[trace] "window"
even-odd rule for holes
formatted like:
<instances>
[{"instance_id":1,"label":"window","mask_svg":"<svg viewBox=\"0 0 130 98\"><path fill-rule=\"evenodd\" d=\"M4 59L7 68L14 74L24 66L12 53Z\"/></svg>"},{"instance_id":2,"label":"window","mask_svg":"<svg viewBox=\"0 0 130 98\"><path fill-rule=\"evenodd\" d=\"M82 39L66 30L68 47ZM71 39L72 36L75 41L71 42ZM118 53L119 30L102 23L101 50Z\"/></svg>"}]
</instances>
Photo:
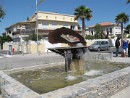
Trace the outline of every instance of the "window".
<instances>
[{"instance_id":1,"label":"window","mask_svg":"<svg viewBox=\"0 0 130 98\"><path fill-rule=\"evenodd\" d=\"M54 26L58 24L55 23L50 24Z\"/></svg>"},{"instance_id":2,"label":"window","mask_svg":"<svg viewBox=\"0 0 130 98\"><path fill-rule=\"evenodd\" d=\"M75 26L73 25L71 25L71 29L74 30Z\"/></svg>"},{"instance_id":3,"label":"window","mask_svg":"<svg viewBox=\"0 0 130 98\"><path fill-rule=\"evenodd\" d=\"M105 44L104 40L103 42L102 40L101 44Z\"/></svg>"},{"instance_id":4,"label":"window","mask_svg":"<svg viewBox=\"0 0 130 98\"><path fill-rule=\"evenodd\" d=\"M110 33L112 33L112 28L110 28Z\"/></svg>"},{"instance_id":5,"label":"window","mask_svg":"<svg viewBox=\"0 0 130 98\"><path fill-rule=\"evenodd\" d=\"M116 27L115 29L120 29L120 27Z\"/></svg>"},{"instance_id":6,"label":"window","mask_svg":"<svg viewBox=\"0 0 130 98\"><path fill-rule=\"evenodd\" d=\"M93 35L93 31L91 31L92 36Z\"/></svg>"},{"instance_id":7,"label":"window","mask_svg":"<svg viewBox=\"0 0 130 98\"><path fill-rule=\"evenodd\" d=\"M11 30L9 30L8 33L11 34Z\"/></svg>"},{"instance_id":8,"label":"window","mask_svg":"<svg viewBox=\"0 0 130 98\"><path fill-rule=\"evenodd\" d=\"M78 24L78 30L82 29L81 28Z\"/></svg>"},{"instance_id":9,"label":"window","mask_svg":"<svg viewBox=\"0 0 130 98\"><path fill-rule=\"evenodd\" d=\"M65 24L62 26L67 28L69 26Z\"/></svg>"},{"instance_id":10,"label":"window","mask_svg":"<svg viewBox=\"0 0 130 98\"><path fill-rule=\"evenodd\" d=\"M48 19L48 16L46 16L46 19Z\"/></svg>"}]
</instances>

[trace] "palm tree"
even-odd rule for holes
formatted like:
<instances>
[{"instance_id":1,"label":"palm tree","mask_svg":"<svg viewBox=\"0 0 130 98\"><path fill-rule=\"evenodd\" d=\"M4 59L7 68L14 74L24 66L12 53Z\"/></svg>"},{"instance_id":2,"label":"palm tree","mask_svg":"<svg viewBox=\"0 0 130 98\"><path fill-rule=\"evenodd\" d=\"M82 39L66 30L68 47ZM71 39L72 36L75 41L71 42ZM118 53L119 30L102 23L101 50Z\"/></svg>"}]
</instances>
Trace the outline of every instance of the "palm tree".
<instances>
[{"instance_id":1,"label":"palm tree","mask_svg":"<svg viewBox=\"0 0 130 98\"><path fill-rule=\"evenodd\" d=\"M100 24L96 24L94 28L95 29L95 33L94 37L98 39L102 38L102 28Z\"/></svg>"},{"instance_id":2,"label":"palm tree","mask_svg":"<svg viewBox=\"0 0 130 98\"><path fill-rule=\"evenodd\" d=\"M5 42L9 42L13 40L8 34L7 36L5 35L1 36L0 37L0 48L3 48L3 43Z\"/></svg>"},{"instance_id":3,"label":"palm tree","mask_svg":"<svg viewBox=\"0 0 130 98\"><path fill-rule=\"evenodd\" d=\"M81 19L82 23L82 36L85 37L85 26L86 28L85 23L85 19L89 21L92 17L93 17L91 13L92 13L92 10L91 9L86 7L83 5L79 6L79 7L75 9L74 16L75 14L75 20Z\"/></svg>"},{"instance_id":4,"label":"palm tree","mask_svg":"<svg viewBox=\"0 0 130 98\"><path fill-rule=\"evenodd\" d=\"M5 13L2 7L0 5L0 18L2 18L3 19L5 15Z\"/></svg>"},{"instance_id":5,"label":"palm tree","mask_svg":"<svg viewBox=\"0 0 130 98\"><path fill-rule=\"evenodd\" d=\"M127 25L125 29L126 29L127 33L129 33L130 35L130 24L128 25Z\"/></svg>"},{"instance_id":6,"label":"palm tree","mask_svg":"<svg viewBox=\"0 0 130 98\"><path fill-rule=\"evenodd\" d=\"M119 25L120 23L121 27L121 41L123 38L123 24L127 23L129 20L129 15L128 15L124 13L121 13L117 15L115 19L116 23Z\"/></svg>"}]
</instances>

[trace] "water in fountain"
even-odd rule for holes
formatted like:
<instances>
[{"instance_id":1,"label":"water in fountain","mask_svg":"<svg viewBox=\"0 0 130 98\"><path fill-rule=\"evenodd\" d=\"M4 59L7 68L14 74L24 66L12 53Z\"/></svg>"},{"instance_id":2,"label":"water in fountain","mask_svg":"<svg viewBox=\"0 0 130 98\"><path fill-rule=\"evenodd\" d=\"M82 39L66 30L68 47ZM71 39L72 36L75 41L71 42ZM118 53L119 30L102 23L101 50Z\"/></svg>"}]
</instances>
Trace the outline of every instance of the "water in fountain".
<instances>
[{"instance_id":1,"label":"water in fountain","mask_svg":"<svg viewBox=\"0 0 130 98\"><path fill-rule=\"evenodd\" d=\"M25 85L37 92L41 94L44 93L55 90L61 88L81 82L86 80L92 78L106 74L113 71L118 70L124 67L125 67L129 66L124 64L121 65L108 62L86 62L85 66L84 67L84 74L76 72L70 72L70 71L66 73L64 69L64 64L62 65L56 66L56 65L52 67L42 68L35 69L23 71L20 72L20 71L13 73L12 73L9 75L13 77L17 80L21 82ZM89 66L89 70L88 71L87 66Z\"/></svg>"},{"instance_id":2,"label":"water in fountain","mask_svg":"<svg viewBox=\"0 0 130 98\"><path fill-rule=\"evenodd\" d=\"M91 70L85 73L84 74L84 75L88 76L101 75L102 75L102 70Z\"/></svg>"},{"instance_id":3,"label":"water in fountain","mask_svg":"<svg viewBox=\"0 0 130 98\"><path fill-rule=\"evenodd\" d=\"M98 69L92 69L91 67L94 62L98 62L97 63L102 61L102 59L99 59L99 56L103 56L99 53L95 52L94 53L89 51L88 48L87 50L83 57L85 59L87 67L86 65L86 71L84 73L85 76L93 76L98 75L96 76L101 75L102 75L103 71L102 73L102 70ZM101 67L101 69L102 69L102 68Z\"/></svg>"},{"instance_id":4,"label":"water in fountain","mask_svg":"<svg viewBox=\"0 0 130 98\"><path fill-rule=\"evenodd\" d=\"M68 75L66 78L67 82L68 81L76 80L77 78L77 77L72 75Z\"/></svg>"},{"instance_id":5,"label":"water in fountain","mask_svg":"<svg viewBox=\"0 0 130 98\"><path fill-rule=\"evenodd\" d=\"M93 58L92 57L93 55L89 50L88 48L86 52L83 56L86 62L87 61L92 61Z\"/></svg>"},{"instance_id":6,"label":"water in fountain","mask_svg":"<svg viewBox=\"0 0 130 98\"><path fill-rule=\"evenodd\" d=\"M65 70L66 72L70 70L71 69L70 66L72 62L72 56L73 56L71 52L71 50L64 50L65 62Z\"/></svg>"},{"instance_id":7,"label":"water in fountain","mask_svg":"<svg viewBox=\"0 0 130 98\"><path fill-rule=\"evenodd\" d=\"M83 73L84 72L84 68L85 62L83 57L79 58L81 59L73 59L72 63L71 64L71 70L74 72Z\"/></svg>"},{"instance_id":8,"label":"water in fountain","mask_svg":"<svg viewBox=\"0 0 130 98\"><path fill-rule=\"evenodd\" d=\"M89 50L87 49L89 48L77 48L76 51L77 49L76 55L76 59L72 59L72 55L73 57L72 53L70 57L69 53L65 52L68 54L64 57L68 59L64 59L68 61L65 61L68 63L69 61L69 66L68 64L69 68L69 70L71 70L73 72L84 73L84 71L85 67L84 69L85 61L89 61L89 62L93 61L93 57L92 59L93 54L91 54ZM89 66L87 68L89 71ZM85 51L85 55L84 53Z\"/></svg>"}]
</instances>

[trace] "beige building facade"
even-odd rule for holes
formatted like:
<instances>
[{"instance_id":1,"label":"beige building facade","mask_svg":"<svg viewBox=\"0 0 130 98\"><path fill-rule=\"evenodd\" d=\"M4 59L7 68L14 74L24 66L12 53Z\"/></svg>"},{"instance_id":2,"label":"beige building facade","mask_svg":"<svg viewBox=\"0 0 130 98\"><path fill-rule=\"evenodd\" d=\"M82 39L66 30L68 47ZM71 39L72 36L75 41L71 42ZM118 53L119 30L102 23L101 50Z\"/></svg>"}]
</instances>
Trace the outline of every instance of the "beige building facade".
<instances>
[{"instance_id":1,"label":"beige building facade","mask_svg":"<svg viewBox=\"0 0 130 98\"><path fill-rule=\"evenodd\" d=\"M38 34L40 35L47 36L49 32L50 33L53 29L54 30L58 28L64 27L72 29L77 31L81 31L79 25L78 26L78 21L74 19L76 17L73 15L64 14L49 12L45 12L39 11L33 15L31 16L33 17L28 18L26 21L17 23L10 26L5 29L6 33L5 31L6 35L10 35L11 37L15 37L14 36L19 34L20 35L28 35L36 32L36 28L38 30Z\"/></svg>"},{"instance_id":2,"label":"beige building facade","mask_svg":"<svg viewBox=\"0 0 130 98\"><path fill-rule=\"evenodd\" d=\"M78 30L78 21L73 18L76 16L73 15L63 14L48 12L43 12L39 11L36 15L35 13L31 18L30 17L28 21L36 21L36 16L37 14L38 25L38 29L46 29L49 30L47 29L52 30L59 28L64 27L76 30Z\"/></svg>"},{"instance_id":3,"label":"beige building facade","mask_svg":"<svg viewBox=\"0 0 130 98\"><path fill-rule=\"evenodd\" d=\"M12 50L10 49L15 48L15 51L21 51L21 50L25 53L35 53L39 52L43 53L46 52L48 47L50 43L45 43L41 41L39 40L41 39L37 39L37 41L28 43L27 41L26 43L26 39L29 35L34 33L39 35L43 37L42 38L47 40L48 34L52 31L58 28L65 27L74 30L78 32L79 30L79 32L81 31L77 20L73 19L76 17L74 15L64 14L57 13L51 12L47 12L39 11L33 15L25 20L26 21L16 23L10 26L5 29L6 32L5 33L13 38L13 42L7 43L4 44L3 47L4 50ZM50 47L52 47L51 44ZM46 46L44 45L47 44ZM63 45L58 45L61 46Z\"/></svg>"}]
</instances>

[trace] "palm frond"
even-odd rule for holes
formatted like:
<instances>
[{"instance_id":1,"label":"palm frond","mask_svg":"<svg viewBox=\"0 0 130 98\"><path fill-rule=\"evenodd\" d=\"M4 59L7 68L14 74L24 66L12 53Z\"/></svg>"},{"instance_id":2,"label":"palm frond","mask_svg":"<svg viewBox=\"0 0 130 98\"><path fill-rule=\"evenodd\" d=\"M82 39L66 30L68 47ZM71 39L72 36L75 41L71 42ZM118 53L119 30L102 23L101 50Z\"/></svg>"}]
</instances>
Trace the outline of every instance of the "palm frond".
<instances>
[{"instance_id":1,"label":"palm frond","mask_svg":"<svg viewBox=\"0 0 130 98\"><path fill-rule=\"evenodd\" d=\"M124 13L121 13L117 15L115 19L116 23L127 23L129 20L129 15L128 15Z\"/></svg>"},{"instance_id":2,"label":"palm frond","mask_svg":"<svg viewBox=\"0 0 130 98\"><path fill-rule=\"evenodd\" d=\"M3 19L5 15L5 13L2 7L0 5L0 18L2 18Z\"/></svg>"},{"instance_id":3,"label":"palm frond","mask_svg":"<svg viewBox=\"0 0 130 98\"><path fill-rule=\"evenodd\" d=\"M92 17L92 13L91 15L92 11L91 9L86 7L83 5L79 6L79 7L75 9L75 13L74 13L76 21L77 19L81 19L82 23L82 27L83 31L85 29L84 25L85 27L85 19L88 20L90 20Z\"/></svg>"},{"instance_id":4,"label":"palm frond","mask_svg":"<svg viewBox=\"0 0 130 98\"><path fill-rule=\"evenodd\" d=\"M127 3L127 4L130 3L130 0L128 0Z\"/></svg>"}]
</instances>

